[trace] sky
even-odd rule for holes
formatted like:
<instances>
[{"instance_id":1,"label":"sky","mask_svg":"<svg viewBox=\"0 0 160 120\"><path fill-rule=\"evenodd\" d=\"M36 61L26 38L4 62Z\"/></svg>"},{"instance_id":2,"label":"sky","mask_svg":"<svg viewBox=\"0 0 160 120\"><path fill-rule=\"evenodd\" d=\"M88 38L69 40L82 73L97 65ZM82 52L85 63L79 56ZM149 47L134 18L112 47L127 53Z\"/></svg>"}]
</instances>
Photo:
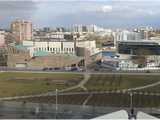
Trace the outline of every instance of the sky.
<instances>
[{"instance_id":1,"label":"sky","mask_svg":"<svg viewBox=\"0 0 160 120\"><path fill-rule=\"evenodd\" d=\"M110 28L127 28L141 26L147 26L160 27L160 1L158 0L0 0L0 28L7 28L10 26L10 22L15 20L16 19L24 19L32 21L35 27L61 27L59 26L69 27L75 24L85 24L83 25L95 24L103 27Z\"/></svg>"}]
</instances>

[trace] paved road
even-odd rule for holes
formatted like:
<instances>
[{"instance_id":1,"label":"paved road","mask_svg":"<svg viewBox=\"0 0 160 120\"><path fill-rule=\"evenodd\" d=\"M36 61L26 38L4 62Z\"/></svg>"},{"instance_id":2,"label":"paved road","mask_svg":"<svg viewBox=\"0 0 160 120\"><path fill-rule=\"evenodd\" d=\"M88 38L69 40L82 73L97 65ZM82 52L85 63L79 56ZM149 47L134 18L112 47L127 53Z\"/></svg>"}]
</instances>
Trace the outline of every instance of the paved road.
<instances>
[{"instance_id":1,"label":"paved road","mask_svg":"<svg viewBox=\"0 0 160 120\"><path fill-rule=\"evenodd\" d=\"M91 76L91 73L90 75L87 71L85 74L84 72L84 79L80 82L78 86L84 90L84 91L88 91L86 87L84 85L87 83Z\"/></svg>"},{"instance_id":2,"label":"paved road","mask_svg":"<svg viewBox=\"0 0 160 120\"><path fill-rule=\"evenodd\" d=\"M84 85L90 78L90 75L87 71L86 73L83 73L84 78L79 84L72 87L67 88L59 91L60 92L64 92L71 91L78 88L82 88L84 91L88 91L87 90L86 86L85 88ZM51 93L52 95L52 92Z\"/></svg>"},{"instance_id":3,"label":"paved road","mask_svg":"<svg viewBox=\"0 0 160 120\"><path fill-rule=\"evenodd\" d=\"M160 72L147 73L137 72L117 72L119 71L113 72L92 72L94 71L88 73L88 74L103 75L149 75L147 76L152 75L160 75ZM27 73L41 73L56 74L64 74L62 73L68 74L72 74L70 73L75 74L84 74L87 72L78 72L74 71L70 72L66 71L0 71L0 72L4 73L2 72L12 72Z\"/></svg>"},{"instance_id":4,"label":"paved road","mask_svg":"<svg viewBox=\"0 0 160 120\"><path fill-rule=\"evenodd\" d=\"M160 81L158 82L144 86L133 88L128 89L127 91L138 90L146 89L147 88L154 87L160 85Z\"/></svg>"},{"instance_id":5,"label":"paved road","mask_svg":"<svg viewBox=\"0 0 160 120\"><path fill-rule=\"evenodd\" d=\"M83 103L83 106L85 106L92 97L94 95L92 94L91 93Z\"/></svg>"}]
</instances>

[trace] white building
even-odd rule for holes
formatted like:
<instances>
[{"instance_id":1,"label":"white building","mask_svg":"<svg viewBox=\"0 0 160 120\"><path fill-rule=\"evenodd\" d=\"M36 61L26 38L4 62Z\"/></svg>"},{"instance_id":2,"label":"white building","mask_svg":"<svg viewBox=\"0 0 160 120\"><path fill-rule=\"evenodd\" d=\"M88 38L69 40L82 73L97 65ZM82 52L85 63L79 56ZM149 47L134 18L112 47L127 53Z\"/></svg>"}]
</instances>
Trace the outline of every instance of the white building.
<instances>
[{"instance_id":1,"label":"white building","mask_svg":"<svg viewBox=\"0 0 160 120\"><path fill-rule=\"evenodd\" d=\"M32 41L23 41L23 46L28 47L26 48L30 51L30 55L33 56L35 52L40 51L56 54L70 54L75 55L76 53L75 48L76 50L76 47L84 48L90 52L90 55L93 55L99 52L100 52L99 49L96 48L96 42L94 41L76 41L78 42L72 41L55 41L47 42L41 41L37 42L36 40L36 42Z\"/></svg>"},{"instance_id":2,"label":"white building","mask_svg":"<svg viewBox=\"0 0 160 120\"><path fill-rule=\"evenodd\" d=\"M4 46L5 44L5 31L0 31L0 46Z\"/></svg>"},{"instance_id":3,"label":"white building","mask_svg":"<svg viewBox=\"0 0 160 120\"><path fill-rule=\"evenodd\" d=\"M23 46L27 46L28 50L29 49L31 57L32 56L34 56L34 53L38 51L40 51L56 54L70 54L74 55L75 53L75 43L73 42L60 41L48 42L39 42L27 41L23 41Z\"/></svg>"},{"instance_id":4,"label":"white building","mask_svg":"<svg viewBox=\"0 0 160 120\"><path fill-rule=\"evenodd\" d=\"M46 37L56 39L64 39L64 33L60 32L54 32L46 34Z\"/></svg>"},{"instance_id":5,"label":"white building","mask_svg":"<svg viewBox=\"0 0 160 120\"><path fill-rule=\"evenodd\" d=\"M73 32L77 32L81 33L86 32L102 32L106 30L104 28L91 24L93 25L74 25L73 28Z\"/></svg>"},{"instance_id":6,"label":"white building","mask_svg":"<svg viewBox=\"0 0 160 120\"><path fill-rule=\"evenodd\" d=\"M96 48L96 41L94 40L92 41L77 41L76 43L76 47L86 48L90 53L90 55L93 55L99 52L100 52L98 48Z\"/></svg>"},{"instance_id":7,"label":"white building","mask_svg":"<svg viewBox=\"0 0 160 120\"><path fill-rule=\"evenodd\" d=\"M135 32L133 32L125 30L124 31L118 32L116 33L115 38L116 41L120 41L133 40L137 40L144 39L144 34L140 32L141 33Z\"/></svg>"},{"instance_id":8,"label":"white building","mask_svg":"<svg viewBox=\"0 0 160 120\"><path fill-rule=\"evenodd\" d=\"M87 26L85 25L74 25L73 28L73 32L81 32L79 33L87 32Z\"/></svg>"}]
</instances>

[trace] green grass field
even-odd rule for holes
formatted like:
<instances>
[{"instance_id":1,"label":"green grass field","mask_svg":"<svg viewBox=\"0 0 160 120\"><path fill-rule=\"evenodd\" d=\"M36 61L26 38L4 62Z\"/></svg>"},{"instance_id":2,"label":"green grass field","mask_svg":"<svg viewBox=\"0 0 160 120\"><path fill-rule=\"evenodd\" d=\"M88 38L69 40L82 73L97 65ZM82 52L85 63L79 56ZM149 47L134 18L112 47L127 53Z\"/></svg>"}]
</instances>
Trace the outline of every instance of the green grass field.
<instances>
[{"instance_id":1,"label":"green grass field","mask_svg":"<svg viewBox=\"0 0 160 120\"><path fill-rule=\"evenodd\" d=\"M16 96L31 95L49 92L49 91L53 91L56 89L62 89L76 85L83 79L83 75L78 74L66 73L61 74L55 73L36 73L10 72L6 72L4 73L0 73L0 97L7 97ZM140 86L143 86L160 81L160 75L146 75L148 76L142 75L98 75L92 74L90 79L89 80L85 85L86 88L90 91L97 91L116 90L120 90L124 89L133 88ZM155 86L157 87L154 87L142 90L143 91L147 91L160 92L160 86ZM68 92L73 92L84 91L80 88L76 89Z\"/></svg>"},{"instance_id":2,"label":"green grass field","mask_svg":"<svg viewBox=\"0 0 160 120\"><path fill-rule=\"evenodd\" d=\"M31 95L35 94L44 93L49 91L53 91L56 89L63 89L79 83L83 78L83 76L82 75L74 74L54 74L48 73L50 74L44 73L16 73L18 72L12 73L0 73L0 97L17 96L27 95ZM57 84L57 81L63 81L61 82ZM70 83L72 84L67 84ZM56 83L55 81L56 79Z\"/></svg>"},{"instance_id":3,"label":"green grass field","mask_svg":"<svg viewBox=\"0 0 160 120\"><path fill-rule=\"evenodd\" d=\"M135 75L137 76L133 75L92 75L90 79L85 85L85 87L87 87L89 91L97 91L114 90L120 90L124 89L133 88L141 86L143 86L154 83L160 81L160 75L146 75L148 76L142 75ZM158 89L157 87L156 91Z\"/></svg>"},{"instance_id":4,"label":"green grass field","mask_svg":"<svg viewBox=\"0 0 160 120\"><path fill-rule=\"evenodd\" d=\"M55 91L55 89L62 89L76 85L83 79L83 75L77 74L68 73L64 74L48 73L22 73L15 72L17 73L0 73L0 97L16 96L29 95L37 94L41 93L45 93L49 91ZM160 81L160 75L107 75L109 74L104 75L92 74L90 79L89 80L85 85L86 88L90 91L99 91L116 90L120 90L130 88L134 88L139 86L143 86L154 83ZM87 105L102 106L115 106L128 107L130 104L130 99L129 94L125 93L111 93L107 94L103 93L104 94L94 94L87 104ZM133 98L133 103L135 107L159 107L160 105L159 101L160 96L147 95L143 95L135 94ZM84 94L80 95L64 95L58 96L59 102L61 104L82 104L87 98L90 94L88 92L88 95ZM44 97L37 97L33 98L23 99L15 100L19 101L38 102L51 103L55 103L55 96L46 96ZM140 90L138 91L141 92L152 92L159 93L160 91L160 85L157 85L157 86ZM85 91L81 88L77 88L75 89L67 92L74 92ZM61 82L65 84L62 84L57 81L63 81ZM68 83L72 83L73 84L68 84Z\"/></svg>"}]
</instances>

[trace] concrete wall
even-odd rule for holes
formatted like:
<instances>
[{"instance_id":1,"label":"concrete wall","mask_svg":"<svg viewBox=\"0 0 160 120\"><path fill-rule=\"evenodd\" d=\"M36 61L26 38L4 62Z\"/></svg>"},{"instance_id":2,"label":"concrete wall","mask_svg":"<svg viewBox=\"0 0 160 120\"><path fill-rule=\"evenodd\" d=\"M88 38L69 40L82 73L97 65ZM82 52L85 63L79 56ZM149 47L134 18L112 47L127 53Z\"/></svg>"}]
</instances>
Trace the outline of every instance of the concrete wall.
<instances>
[{"instance_id":1,"label":"concrete wall","mask_svg":"<svg viewBox=\"0 0 160 120\"><path fill-rule=\"evenodd\" d=\"M28 67L33 68L43 68L47 67L49 68L58 67L62 67L71 66L73 64L78 64L80 62L81 58L75 58L71 56L49 56L47 57L37 57L33 59L29 62L28 63Z\"/></svg>"},{"instance_id":2,"label":"concrete wall","mask_svg":"<svg viewBox=\"0 0 160 120\"><path fill-rule=\"evenodd\" d=\"M39 68L50 67L48 68L56 67L60 67L71 66L73 64L78 64L81 60L81 58L74 56L70 56L58 55L60 56L55 55L42 57L35 57L31 58L29 54L30 53L18 53L14 54L10 54L8 55L8 59L7 63L8 67L16 67L16 64L26 64L28 68Z\"/></svg>"}]
</instances>

